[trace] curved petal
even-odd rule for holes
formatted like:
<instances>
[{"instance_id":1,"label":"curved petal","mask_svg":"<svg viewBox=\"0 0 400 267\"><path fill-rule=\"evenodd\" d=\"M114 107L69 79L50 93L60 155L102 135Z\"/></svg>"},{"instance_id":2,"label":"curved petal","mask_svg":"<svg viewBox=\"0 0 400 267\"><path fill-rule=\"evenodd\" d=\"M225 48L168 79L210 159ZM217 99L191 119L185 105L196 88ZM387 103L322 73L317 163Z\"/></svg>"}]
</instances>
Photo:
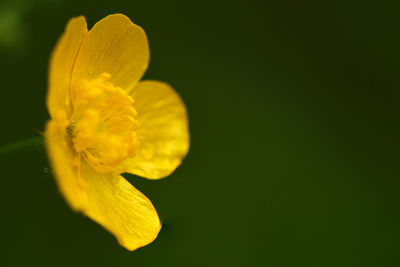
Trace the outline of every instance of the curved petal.
<instances>
[{"instance_id":1,"label":"curved petal","mask_svg":"<svg viewBox=\"0 0 400 267\"><path fill-rule=\"evenodd\" d=\"M135 188L121 176L116 174L101 174L96 172L83 160L79 163L74 165L79 167L73 167L73 163L72 153L65 135L61 132L56 123L50 121L47 125L45 133L47 148L55 178L59 188L69 205L76 211L80 211L101 225L117 237L118 242L128 250L134 250L150 243L156 238L161 226L157 213L150 200Z\"/></svg>"},{"instance_id":2,"label":"curved petal","mask_svg":"<svg viewBox=\"0 0 400 267\"><path fill-rule=\"evenodd\" d=\"M82 175L87 182L87 193L90 205L90 208L83 212L89 217L100 224L113 234L114 234L120 244L131 251L151 243L157 236L161 228L161 225L157 213L150 200L121 176L116 174L102 174L95 171L87 164L82 164L81 169Z\"/></svg>"},{"instance_id":3,"label":"curved petal","mask_svg":"<svg viewBox=\"0 0 400 267\"><path fill-rule=\"evenodd\" d=\"M84 38L88 31L85 17L81 16L79 17L73 18L69 21L63 34L60 38L51 56L49 70L49 86L47 98L47 106L51 115L54 116L55 112L60 109L68 111L70 100L70 85L72 69L79 49Z\"/></svg>"},{"instance_id":4,"label":"curved petal","mask_svg":"<svg viewBox=\"0 0 400 267\"><path fill-rule=\"evenodd\" d=\"M77 176L77 169L73 167L73 154L65 134L60 130L54 121L49 121L46 126L45 134L46 142L46 146L55 179L61 192L70 206L77 211L87 210L89 204L84 183Z\"/></svg>"},{"instance_id":5,"label":"curved petal","mask_svg":"<svg viewBox=\"0 0 400 267\"><path fill-rule=\"evenodd\" d=\"M132 96L135 101L134 106L138 113L139 126L137 130L137 134L140 144L139 148L135 157L127 160L128 172L151 179L158 179L167 176L175 170L187 153L189 148L189 141L188 120L185 105L177 93L168 84L156 81L142 81L133 89Z\"/></svg>"},{"instance_id":6,"label":"curved petal","mask_svg":"<svg viewBox=\"0 0 400 267\"><path fill-rule=\"evenodd\" d=\"M149 60L149 50L147 38L142 28L132 23L130 19L124 15L120 14L114 14L106 17L94 25L87 35L83 42L78 55L73 72L72 79L73 84L78 81L83 80L92 80L97 78L104 72L111 74L110 82L117 86L127 90L131 89L140 79L147 68Z\"/></svg>"}]
</instances>

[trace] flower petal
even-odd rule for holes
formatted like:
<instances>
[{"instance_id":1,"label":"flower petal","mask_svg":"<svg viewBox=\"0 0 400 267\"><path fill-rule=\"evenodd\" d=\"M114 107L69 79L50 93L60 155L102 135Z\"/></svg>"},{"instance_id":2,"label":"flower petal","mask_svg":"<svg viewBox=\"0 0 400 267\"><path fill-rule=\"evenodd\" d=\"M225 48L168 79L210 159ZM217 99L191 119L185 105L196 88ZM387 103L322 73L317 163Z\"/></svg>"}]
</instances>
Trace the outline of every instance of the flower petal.
<instances>
[{"instance_id":1,"label":"flower petal","mask_svg":"<svg viewBox=\"0 0 400 267\"><path fill-rule=\"evenodd\" d=\"M81 43L88 31L85 17L81 16L79 17L73 18L69 21L63 34L58 41L56 46L51 56L49 70L49 88L47 98L47 106L50 113L53 117L57 109L68 110L70 101L70 85L72 69Z\"/></svg>"},{"instance_id":2,"label":"flower petal","mask_svg":"<svg viewBox=\"0 0 400 267\"><path fill-rule=\"evenodd\" d=\"M128 172L151 179L158 179L167 176L175 170L187 153L189 148L189 141L188 120L185 105L177 93L168 84L156 81L142 81L133 89L132 96L135 101L134 106L138 113L139 126L136 133L140 143L139 149L135 157L127 160Z\"/></svg>"},{"instance_id":3,"label":"flower petal","mask_svg":"<svg viewBox=\"0 0 400 267\"><path fill-rule=\"evenodd\" d=\"M74 83L83 80L90 80L98 78L104 72L111 74L110 82L119 87L129 90L139 81L147 68L149 60L149 50L147 38L142 28L132 23L130 19L124 15L120 14L114 14L106 17L94 25L87 35L81 46L73 72L72 81Z\"/></svg>"},{"instance_id":4,"label":"flower petal","mask_svg":"<svg viewBox=\"0 0 400 267\"><path fill-rule=\"evenodd\" d=\"M87 181L87 192L90 205L90 208L83 212L104 227L114 235L122 246L131 251L151 243L157 236L161 228L161 225L157 213L150 200L121 176L116 174L102 174L95 171L87 164L82 164L81 169L83 178Z\"/></svg>"},{"instance_id":5,"label":"flower petal","mask_svg":"<svg viewBox=\"0 0 400 267\"><path fill-rule=\"evenodd\" d=\"M49 121L46 126L45 134L46 142L46 146L54 175L59 188L69 205L76 211L81 211L87 209L89 204L84 184L77 176L77 171L73 169L73 154L65 134L60 130L54 121Z\"/></svg>"},{"instance_id":6,"label":"flower petal","mask_svg":"<svg viewBox=\"0 0 400 267\"><path fill-rule=\"evenodd\" d=\"M73 167L73 163L72 152L65 136L57 127L53 120L47 123L45 134L46 140L46 145L55 177L60 190L68 203L76 211L80 211L104 227L117 237L118 242L128 250L133 250L146 245L153 241L156 237L161 227L159 219L156 211L149 199L140 192L121 176L116 174L100 174L95 171L83 160L79 163L79 172L77 167Z\"/></svg>"}]
</instances>

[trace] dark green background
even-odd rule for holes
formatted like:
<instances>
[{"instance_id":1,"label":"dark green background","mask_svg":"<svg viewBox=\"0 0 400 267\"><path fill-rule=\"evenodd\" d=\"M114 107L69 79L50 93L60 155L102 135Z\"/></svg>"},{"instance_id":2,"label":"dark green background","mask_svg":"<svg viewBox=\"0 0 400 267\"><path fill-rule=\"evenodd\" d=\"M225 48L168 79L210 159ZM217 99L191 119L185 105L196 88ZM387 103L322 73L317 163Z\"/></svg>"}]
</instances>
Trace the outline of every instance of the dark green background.
<instances>
[{"instance_id":1,"label":"dark green background","mask_svg":"<svg viewBox=\"0 0 400 267\"><path fill-rule=\"evenodd\" d=\"M0 219L0 266L317 266L400 266L399 251L400 229L399 203L400 197L399 160L400 8L400 1L281 1L277 0L223 1L154 1L150 0L93 2L60 0L20 1L3 0L0 4L1 140L3 144L38 135L48 118L45 103L48 58L68 19L78 15L86 15L90 27L108 14L122 12L145 29L150 42L151 62L145 78L166 81L173 85L185 101L190 116L191 149L182 166L172 175L164 180L152 181L130 176L129 180L152 200L163 222L163 227L155 243L130 253L118 245L113 236L85 217L71 211L59 194L49 170L45 151L40 149L1 158Z\"/></svg>"}]
</instances>

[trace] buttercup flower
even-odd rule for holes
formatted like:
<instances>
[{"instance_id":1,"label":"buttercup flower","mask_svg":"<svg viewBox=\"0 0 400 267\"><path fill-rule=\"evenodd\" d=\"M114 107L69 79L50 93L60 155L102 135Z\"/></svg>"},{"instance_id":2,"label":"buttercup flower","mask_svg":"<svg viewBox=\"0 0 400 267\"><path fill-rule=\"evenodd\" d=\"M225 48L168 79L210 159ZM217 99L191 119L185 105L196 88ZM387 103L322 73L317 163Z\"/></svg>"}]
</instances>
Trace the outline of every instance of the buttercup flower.
<instances>
[{"instance_id":1,"label":"buttercup flower","mask_svg":"<svg viewBox=\"0 0 400 267\"><path fill-rule=\"evenodd\" d=\"M66 200L73 209L83 213L114 234L120 244L130 251L146 245L155 239L161 227L157 212L150 201L119 174L127 172L151 179L158 179L169 175L181 162L189 147L188 123L186 109L178 94L167 84L156 81L139 81L148 66L149 58L149 49L146 35L140 27L132 23L129 18L121 14L114 14L102 19L88 32L85 17L72 18L68 23L52 54L50 63L47 105L51 118L47 123L45 132L46 144L52 168L59 188Z\"/></svg>"}]
</instances>

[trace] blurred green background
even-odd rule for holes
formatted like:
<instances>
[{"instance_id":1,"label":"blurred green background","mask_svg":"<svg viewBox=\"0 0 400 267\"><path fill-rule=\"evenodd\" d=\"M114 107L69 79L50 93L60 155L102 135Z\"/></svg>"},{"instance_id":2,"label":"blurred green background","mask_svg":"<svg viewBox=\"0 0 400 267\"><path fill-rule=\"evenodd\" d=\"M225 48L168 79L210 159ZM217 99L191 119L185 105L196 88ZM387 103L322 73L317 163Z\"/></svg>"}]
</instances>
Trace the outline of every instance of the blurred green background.
<instances>
[{"instance_id":1,"label":"blurred green background","mask_svg":"<svg viewBox=\"0 0 400 267\"><path fill-rule=\"evenodd\" d=\"M45 150L39 149L1 158L2 177L0 190L1 220L0 266L364 266L400 266L399 251L400 229L399 203L400 199L399 163L399 93L400 75L399 1L289 1L267 0L231 1L161 1L151 0L77 1L61 0L23 1L1 0L0 7L1 128L1 143L5 144L38 135L48 118L45 103L48 57L69 18L85 14L89 27L110 13L122 12L145 29L150 42L151 62L145 78L169 82L180 94L188 107L192 143L189 155L172 176L159 181L151 181L129 175L129 180L152 200L163 222L163 228L155 242L134 252L129 252L118 245L113 236L85 217L71 211L58 192L49 169Z\"/></svg>"}]
</instances>

